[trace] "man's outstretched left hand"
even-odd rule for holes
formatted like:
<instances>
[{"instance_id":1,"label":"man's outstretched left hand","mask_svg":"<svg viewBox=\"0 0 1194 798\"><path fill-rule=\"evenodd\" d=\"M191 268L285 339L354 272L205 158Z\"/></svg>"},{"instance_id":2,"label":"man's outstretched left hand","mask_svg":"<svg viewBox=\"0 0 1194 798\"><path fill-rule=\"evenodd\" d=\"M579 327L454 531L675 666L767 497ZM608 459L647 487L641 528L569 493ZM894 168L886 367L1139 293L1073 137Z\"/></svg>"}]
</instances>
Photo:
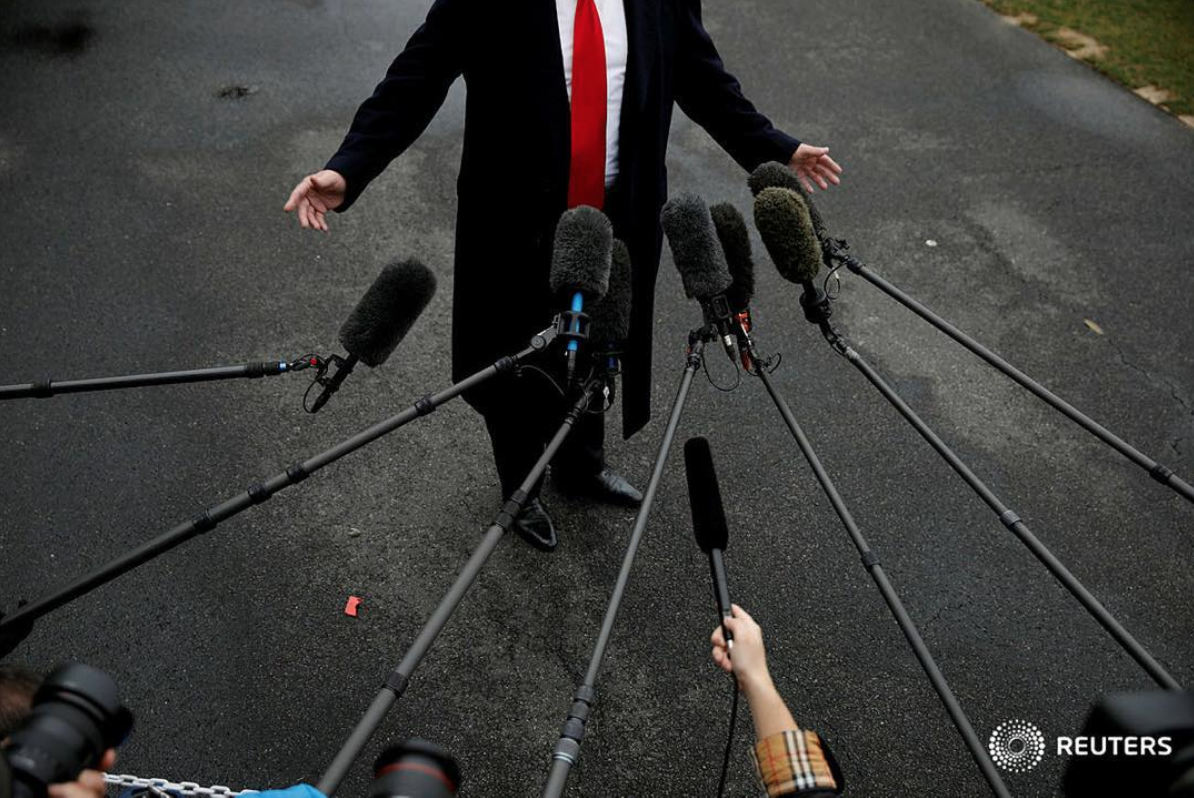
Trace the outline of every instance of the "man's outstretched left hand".
<instances>
[{"instance_id":1,"label":"man's outstretched left hand","mask_svg":"<svg viewBox=\"0 0 1194 798\"><path fill-rule=\"evenodd\" d=\"M814 193L814 184L823 190L827 190L830 184L837 185L841 182L839 176L843 170L829 155L829 148L805 144L801 144L790 159L789 166L797 176L807 193Z\"/></svg>"}]
</instances>

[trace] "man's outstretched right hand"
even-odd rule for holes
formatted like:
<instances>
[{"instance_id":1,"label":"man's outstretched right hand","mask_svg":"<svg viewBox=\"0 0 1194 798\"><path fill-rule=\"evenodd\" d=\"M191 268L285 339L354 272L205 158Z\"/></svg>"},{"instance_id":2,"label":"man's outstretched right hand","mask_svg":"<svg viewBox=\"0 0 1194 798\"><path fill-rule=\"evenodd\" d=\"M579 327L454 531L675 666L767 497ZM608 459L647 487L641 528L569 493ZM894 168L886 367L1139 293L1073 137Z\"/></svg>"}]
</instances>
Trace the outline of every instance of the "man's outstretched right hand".
<instances>
[{"instance_id":1,"label":"man's outstretched right hand","mask_svg":"<svg viewBox=\"0 0 1194 798\"><path fill-rule=\"evenodd\" d=\"M321 230L327 232L326 214L342 205L344 201L347 187L346 180L340 173L330 170L323 170L306 177L295 187L283 209L288 212L297 211L301 227Z\"/></svg>"}]
</instances>

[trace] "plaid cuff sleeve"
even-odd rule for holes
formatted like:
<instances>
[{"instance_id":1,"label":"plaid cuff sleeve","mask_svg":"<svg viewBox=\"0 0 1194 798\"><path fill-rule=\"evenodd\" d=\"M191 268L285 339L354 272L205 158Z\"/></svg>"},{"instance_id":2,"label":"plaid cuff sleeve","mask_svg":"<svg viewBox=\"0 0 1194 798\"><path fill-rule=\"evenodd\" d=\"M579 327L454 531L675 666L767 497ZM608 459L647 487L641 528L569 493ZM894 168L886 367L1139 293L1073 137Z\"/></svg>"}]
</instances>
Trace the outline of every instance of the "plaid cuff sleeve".
<instances>
[{"instance_id":1,"label":"plaid cuff sleeve","mask_svg":"<svg viewBox=\"0 0 1194 798\"><path fill-rule=\"evenodd\" d=\"M824 791L839 792L841 781L831 755L816 732L798 729L777 733L758 742L751 751L752 759L768 798L803 795L807 791Z\"/></svg>"}]
</instances>

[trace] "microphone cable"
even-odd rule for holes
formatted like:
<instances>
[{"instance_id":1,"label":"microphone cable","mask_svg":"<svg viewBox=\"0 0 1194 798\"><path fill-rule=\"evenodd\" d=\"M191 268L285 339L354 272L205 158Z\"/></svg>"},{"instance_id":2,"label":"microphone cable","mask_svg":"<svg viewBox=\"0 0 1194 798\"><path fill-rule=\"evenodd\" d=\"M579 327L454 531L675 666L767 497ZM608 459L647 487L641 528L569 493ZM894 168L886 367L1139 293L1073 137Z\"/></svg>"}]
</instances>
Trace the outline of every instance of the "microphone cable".
<instances>
[{"instance_id":1,"label":"microphone cable","mask_svg":"<svg viewBox=\"0 0 1194 798\"><path fill-rule=\"evenodd\" d=\"M724 752L722 767L718 785L717 798L724 798L729 764L732 752L735 736L738 713L740 691L735 676L731 673L731 682L733 690L728 736Z\"/></svg>"}]
</instances>

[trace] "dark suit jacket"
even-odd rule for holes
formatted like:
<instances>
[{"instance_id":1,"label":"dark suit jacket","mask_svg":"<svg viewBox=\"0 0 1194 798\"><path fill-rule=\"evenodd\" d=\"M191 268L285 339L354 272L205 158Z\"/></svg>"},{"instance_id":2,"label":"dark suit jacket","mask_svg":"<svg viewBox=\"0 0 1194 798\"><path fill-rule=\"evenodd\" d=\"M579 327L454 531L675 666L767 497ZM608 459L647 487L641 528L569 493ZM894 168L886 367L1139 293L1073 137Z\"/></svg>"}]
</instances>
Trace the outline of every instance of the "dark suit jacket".
<instances>
[{"instance_id":1,"label":"dark suit jacket","mask_svg":"<svg viewBox=\"0 0 1194 798\"><path fill-rule=\"evenodd\" d=\"M570 151L570 119L554 0L435 0L423 25L414 34L371 97L362 104L341 147L327 166L346 177L348 193L345 211L375 177L421 135L441 105L451 84L462 74L467 86L463 157L459 175L453 321L453 370L456 380L526 345L531 335L546 326L559 304L549 295L548 276L554 227L566 206ZM699 0L625 0L629 42L629 59L620 130L618 201L607 209L618 237L627 243L633 262L633 314L623 381L624 432L627 437L645 425L650 416L651 354L654 290L662 240L658 214L667 197L665 154L674 103L706 130L747 171L771 160L787 162L800 142L778 131L743 95L738 82L725 68L701 21ZM484 411L479 395L472 402Z\"/></svg>"}]
</instances>

